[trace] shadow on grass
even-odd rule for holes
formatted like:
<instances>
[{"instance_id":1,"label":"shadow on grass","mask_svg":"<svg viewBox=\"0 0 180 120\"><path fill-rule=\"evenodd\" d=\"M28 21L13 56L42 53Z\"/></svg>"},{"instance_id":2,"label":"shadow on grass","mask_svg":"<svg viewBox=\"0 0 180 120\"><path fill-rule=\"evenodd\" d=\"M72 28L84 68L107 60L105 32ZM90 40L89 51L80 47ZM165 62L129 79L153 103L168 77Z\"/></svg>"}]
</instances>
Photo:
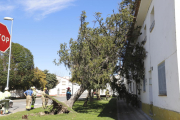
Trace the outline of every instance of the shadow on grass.
<instances>
[{"instance_id":1,"label":"shadow on grass","mask_svg":"<svg viewBox=\"0 0 180 120\"><path fill-rule=\"evenodd\" d=\"M103 110L102 110L98 116L99 117L108 117L112 118L116 120L117 118L117 111L116 98L112 98L109 102L109 103L105 105Z\"/></svg>"},{"instance_id":2,"label":"shadow on grass","mask_svg":"<svg viewBox=\"0 0 180 120\"><path fill-rule=\"evenodd\" d=\"M74 110L79 113L83 113L97 115L97 117L109 117L113 119L116 119L117 115L117 109L116 102L116 98L112 98L112 99L108 101L104 99L106 98L102 98L101 100L96 100L95 98L93 102L89 102L88 100L88 103L86 107L83 107L84 101L85 100L78 100L73 107Z\"/></svg>"}]
</instances>

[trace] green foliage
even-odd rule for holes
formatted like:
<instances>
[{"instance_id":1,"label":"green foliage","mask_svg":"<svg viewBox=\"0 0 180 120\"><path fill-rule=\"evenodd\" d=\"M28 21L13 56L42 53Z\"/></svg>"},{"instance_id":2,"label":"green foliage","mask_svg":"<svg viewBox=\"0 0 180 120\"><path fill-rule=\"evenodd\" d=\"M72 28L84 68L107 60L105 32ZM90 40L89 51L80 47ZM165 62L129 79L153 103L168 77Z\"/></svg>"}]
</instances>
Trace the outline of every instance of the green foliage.
<instances>
[{"instance_id":1,"label":"green foliage","mask_svg":"<svg viewBox=\"0 0 180 120\"><path fill-rule=\"evenodd\" d=\"M44 72L37 68L34 69L34 64L33 57L32 53L28 49L17 43L12 43L11 56L10 72L9 81L9 86L10 90L18 89L22 89L25 90L32 86L36 86L38 88L42 88L46 86L47 83L47 87L51 89L52 88L57 84L56 76L53 74L48 73L48 71L46 70ZM6 88L7 80L7 72L9 61L9 50L8 50L4 53L0 53L0 86L2 86L1 90L4 90L5 86ZM47 73L47 77L46 79L46 74L44 73L45 72Z\"/></svg>"},{"instance_id":2,"label":"green foliage","mask_svg":"<svg viewBox=\"0 0 180 120\"><path fill-rule=\"evenodd\" d=\"M135 22L132 22L131 27L131 29L129 29L127 34L126 37L126 41L124 44L124 48L120 54L119 55L120 60L118 65L115 67L114 68L114 73L118 74L122 77L126 78L128 81L128 83L132 82L129 80L134 80L137 84L141 82L144 78L144 60L146 56L146 50L144 49L144 45L145 41L140 42L136 42L140 34L141 36L140 29L142 27L138 26L135 29L134 26ZM133 105L137 105L138 98L137 95L133 95L128 92L125 87L124 84L121 83L124 81L120 81L114 77L111 83L111 87L119 93L119 96L125 98L127 103L129 104L130 103ZM127 0L126 3L130 5L129 9L131 9L133 12L134 10L136 6L136 2L127 3L129 2ZM134 11L133 13L132 11L131 15L134 15Z\"/></svg>"},{"instance_id":3,"label":"green foliage","mask_svg":"<svg viewBox=\"0 0 180 120\"><path fill-rule=\"evenodd\" d=\"M58 83L58 81L55 74L52 74L47 71L49 70L45 70L43 71L46 75L46 80L47 82L46 87L49 89L51 89L55 87Z\"/></svg>"},{"instance_id":4,"label":"green foliage","mask_svg":"<svg viewBox=\"0 0 180 120\"><path fill-rule=\"evenodd\" d=\"M141 42L137 42L137 38L141 35L140 30L141 26L136 26L138 27L134 28L135 24L135 20L131 25L131 29L129 31L127 35L127 40L125 44L124 45L124 49L120 56L121 58L121 63L123 64L119 66L122 66L120 70L120 75L125 77L128 80L135 80L137 84L138 82L139 84L140 80L144 79L144 60L146 56L146 52L143 45L144 45L145 42L144 41L140 43ZM135 11L135 10L137 3L138 2L130 2L129 4L133 7L129 7L130 10L131 8L131 11ZM130 13L133 15L134 15L135 12ZM128 1L125 2L128 3Z\"/></svg>"},{"instance_id":5,"label":"green foliage","mask_svg":"<svg viewBox=\"0 0 180 120\"><path fill-rule=\"evenodd\" d=\"M43 89L46 85L47 83L46 78L46 74L42 71L36 67L34 70L34 76L32 80L33 85L37 88L39 89Z\"/></svg>"},{"instance_id":6,"label":"green foliage","mask_svg":"<svg viewBox=\"0 0 180 120\"><path fill-rule=\"evenodd\" d=\"M130 46L126 48L126 52L123 59L123 67L121 71L121 75L123 75L124 74L128 80L135 80L138 84L140 81L140 80L144 79L144 60L146 56L146 52L143 46L143 43L138 43L132 46Z\"/></svg>"},{"instance_id":7,"label":"green foliage","mask_svg":"<svg viewBox=\"0 0 180 120\"><path fill-rule=\"evenodd\" d=\"M21 45L17 43L12 43L11 56L10 72L9 81L9 86L10 90L13 89L26 89L32 85L31 80L33 77L33 69L34 67L33 56L29 50ZM9 61L8 62L9 54L9 50L7 50L6 53L0 53L0 84L4 87L2 88L3 90L6 85L7 79L7 72Z\"/></svg>"},{"instance_id":8,"label":"green foliage","mask_svg":"<svg viewBox=\"0 0 180 120\"><path fill-rule=\"evenodd\" d=\"M70 44L69 48L68 48L66 43L60 45L60 49L58 52L58 54L60 58L58 62L55 64L59 64L63 63L69 68L70 68L72 74L72 78L71 81L78 82L79 82L87 89L91 89L89 88L95 89L104 87L106 84L110 82L110 76L113 75L114 69L119 59L120 55L122 55L126 41L126 37L128 33L128 31L131 26L133 19L133 15L131 15L132 10L130 9L132 6L127 7L127 3L126 2L122 2L119 6L119 12L117 13L113 13L111 16L107 17L105 21L101 17L101 13L97 12L95 15L96 21L95 19L95 23L98 23L98 27L94 28L88 27L88 22L86 22L86 15L85 11L82 12L81 17L81 23L79 31L78 39L76 40L70 39L69 46Z\"/></svg>"}]
</instances>

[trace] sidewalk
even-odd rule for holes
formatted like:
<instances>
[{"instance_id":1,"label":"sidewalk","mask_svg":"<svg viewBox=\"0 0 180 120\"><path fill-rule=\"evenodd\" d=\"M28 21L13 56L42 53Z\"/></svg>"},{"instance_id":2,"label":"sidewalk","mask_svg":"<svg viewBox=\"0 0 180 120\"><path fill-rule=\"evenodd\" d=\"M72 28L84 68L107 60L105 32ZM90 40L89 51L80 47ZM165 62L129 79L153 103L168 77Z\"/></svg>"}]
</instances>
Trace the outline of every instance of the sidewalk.
<instances>
[{"instance_id":1,"label":"sidewalk","mask_svg":"<svg viewBox=\"0 0 180 120\"><path fill-rule=\"evenodd\" d=\"M149 117L138 108L132 107L131 105L127 106L125 102L122 100L117 100L117 119L120 120L151 120Z\"/></svg>"}]
</instances>

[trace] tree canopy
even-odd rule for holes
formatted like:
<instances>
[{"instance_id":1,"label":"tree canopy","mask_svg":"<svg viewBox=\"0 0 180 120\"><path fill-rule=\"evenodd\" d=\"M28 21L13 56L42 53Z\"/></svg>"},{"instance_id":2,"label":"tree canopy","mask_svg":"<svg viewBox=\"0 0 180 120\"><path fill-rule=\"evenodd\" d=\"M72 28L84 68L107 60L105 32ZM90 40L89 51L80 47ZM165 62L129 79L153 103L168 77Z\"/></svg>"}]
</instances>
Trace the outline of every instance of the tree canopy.
<instances>
[{"instance_id":1,"label":"tree canopy","mask_svg":"<svg viewBox=\"0 0 180 120\"><path fill-rule=\"evenodd\" d=\"M48 70L45 70L43 71L37 68L38 67L34 68L34 64L33 57L32 53L28 49L17 43L13 43L12 41L11 56L10 72L9 79L9 88L10 90L21 89L25 90L33 86L36 86L38 89L43 88L46 86L47 87L50 89L55 87L57 83L56 75L49 73L48 74ZM2 86L0 89L1 90L3 91L6 86L7 82L7 72L9 61L9 51L8 49L5 53L1 53L0 51L0 86Z\"/></svg>"},{"instance_id":2,"label":"tree canopy","mask_svg":"<svg viewBox=\"0 0 180 120\"><path fill-rule=\"evenodd\" d=\"M51 89L55 87L58 83L58 81L55 74L48 73L50 72L47 70L42 71L46 74L46 80L47 82L46 87L49 89Z\"/></svg>"},{"instance_id":3,"label":"tree canopy","mask_svg":"<svg viewBox=\"0 0 180 120\"><path fill-rule=\"evenodd\" d=\"M34 76L32 80L32 82L36 88L41 89L43 89L46 85L47 83L46 78L46 74L42 71L40 69L39 70L37 66L34 70Z\"/></svg>"},{"instance_id":4,"label":"tree canopy","mask_svg":"<svg viewBox=\"0 0 180 120\"><path fill-rule=\"evenodd\" d=\"M17 89L21 88L22 89L26 89L32 85L31 81L34 75L33 72L34 66L33 57L32 53L28 49L17 43L12 43L11 61L10 70L9 82L9 86L10 90L13 89ZM2 88L3 90L6 85L7 81L7 72L9 61L8 62L9 54L9 50L8 50L4 53L0 53L0 85L4 86Z\"/></svg>"}]
</instances>

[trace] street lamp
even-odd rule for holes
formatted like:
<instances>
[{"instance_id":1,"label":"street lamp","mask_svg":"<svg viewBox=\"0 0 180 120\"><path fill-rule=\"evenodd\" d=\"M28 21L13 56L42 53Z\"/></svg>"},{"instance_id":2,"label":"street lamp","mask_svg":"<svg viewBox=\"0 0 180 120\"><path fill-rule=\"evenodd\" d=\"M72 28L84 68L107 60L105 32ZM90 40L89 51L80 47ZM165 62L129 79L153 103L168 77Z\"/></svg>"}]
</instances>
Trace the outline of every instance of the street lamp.
<instances>
[{"instance_id":1,"label":"street lamp","mask_svg":"<svg viewBox=\"0 0 180 120\"><path fill-rule=\"evenodd\" d=\"M4 17L4 20L11 20L12 22L13 18L9 17Z\"/></svg>"},{"instance_id":2,"label":"street lamp","mask_svg":"<svg viewBox=\"0 0 180 120\"><path fill-rule=\"evenodd\" d=\"M9 56L9 60L8 69L7 82L7 86L6 86L9 90L9 75L10 69L10 65L11 51L11 46L12 36L12 32L13 22L13 18L9 17L4 17L4 20L8 20L12 21L11 28L11 32L10 41L10 45Z\"/></svg>"}]
</instances>

